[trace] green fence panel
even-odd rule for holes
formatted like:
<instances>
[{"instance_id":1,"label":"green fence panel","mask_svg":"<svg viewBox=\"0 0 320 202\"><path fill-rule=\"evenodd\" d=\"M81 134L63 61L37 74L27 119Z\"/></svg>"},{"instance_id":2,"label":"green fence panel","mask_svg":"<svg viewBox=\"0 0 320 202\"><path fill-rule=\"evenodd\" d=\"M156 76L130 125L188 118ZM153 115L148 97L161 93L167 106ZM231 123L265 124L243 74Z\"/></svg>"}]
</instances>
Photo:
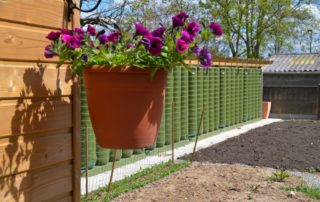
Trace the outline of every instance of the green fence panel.
<instances>
[{"instance_id":1,"label":"green fence panel","mask_svg":"<svg viewBox=\"0 0 320 202\"><path fill-rule=\"evenodd\" d=\"M91 123L90 117L88 109L86 96L85 87L84 88L82 77L81 79L81 128L80 132L81 136L81 169L85 169L86 166L85 161L86 163L86 158L88 158L88 168L90 169L94 167L96 163L97 159L96 152L96 141L93 129ZM86 133L88 133L88 141L86 144ZM88 149L88 157L86 157L86 146Z\"/></svg>"},{"instance_id":2,"label":"green fence panel","mask_svg":"<svg viewBox=\"0 0 320 202\"><path fill-rule=\"evenodd\" d=\"M122 154L121 158L128 158L132 156L133 154L133 150L131 149L124 149L126 150L122 150Z\"/></svg>"},{"instance_id":3,"label":"green fence panel","mask_svg":"<svg viewBox=\"0 0 320 202\"><path fill-rule=\"evenodd\" d=\"M165 137L166 139L165 132L166 132L165 129L165 124L166 124L165 120L166 116L165 115L165 109L166 111L165 107L162 115L161 122L157 138L156 143L156 147L163 147L165 144Z\"/></svg>"},{"instance_id":4,"label":"green fence panel","mask_svg":"<svg viewBox=\"0 0 320 202\"><path fill-rule=\"evenodd\" d=\"M97 158L96 165L105 165L109 162L110 156L109 157L110 151L111 150L100 147L97 143L96 148L96 154Z\"/></svg>"},{"instance_id":5,"label":"green fence panel","mask_svg":"<svg viewBox=\"0 0 320 202\"><path fill-rule=\"evenodd\" d=\"M208 92L209 97L208 102L209 120L209 132L211 132L213 131L215 126L214 125L214 114L215 116L214 108L215 94L214 96L215 88L215 82L214 68L209 68L208 76L209 78L209 85L208 83L209 89L209 94Z\"/></svg>"},{"instance_id":6,"label":"green fence panel","mask_svg":"<svg viewBox=\"0 0 320 202\"><path fill-rule=\"evenodd\" d=\"M244 73L243 86L243 122L246 122L248 119L248 106L249 102L248 104L249 98L248 77L248 69L244 69Z\"/></svg>"},{"instance_id":7,"label":"green fence panel","mask_svg":"<svg viewBox=\"0 0 320 202\"><path fill-rule=\"evenodd\" d=\"M173 93L173 72L169 72L168 75L167 82L165 100L165 145L170 145L172 142L172 111Z\"/></svg>"},{"instance_id":8,"label":"green fence panel","mask_svg":"<svg viewBox=\"0 0 320 202\"><path fill-rule=\"evenodd\" d=\"M236 99L235 97L236 101L236 124L242 123L241 122L241 95L239 94L242 94L241 83L241 72L240 68L237 68L236 70L235 79L236 85L235 89L236 93L235 92Z\"/></svg>"},{"instance_id":9,"label":"green fence panel","mask_svg":"<svg viewBox=\"0 0 320 202\"><path fill-rule=\"evenodd\" d=\"M134 155L136 155L144 153L144 149L134 149L133 152Z\"/></svg>"},{"instance_id":10,"label":"green fence panel","mask_svg":"<svg viewBox=\"0 0 320 202\"><path fill-rule=\"evenodd\" d=\"M209 97L209 69L204 69L203 72L203 103L204 109L203 126L203 133L208 133L209 131Z\"/></svg>"},{"instance_id":11,"label":"green fence panel","mask_svg":"<svg viewBox=\"0 0 320 202\"><path fill-rule=\"evenodd\" d=\"M110 156L109 154L110 158L109 161L112 162L115 156L116 161L119 161L121 159L122 155L122 150L115 150L111 149L110 152ZM116 151L116 156L115 154Z\"/></svg>"},{"instance_id":12,"label":"green fence panel","mask_svg":"<svg viewBox=\"0 0 320 202\"><path fill-rule=\"evenodd\" d=\"M262 116L262 109L263 93L263 76L262 71L263 70L259 69L259 82L258 80L259 84L259 104L258 109L259 111L258 118L261 118Z\"/></svg>"},{"instance_id":13,"label":"green fence panel","mask_svg":"<svg viewBox=\"0 0 320 202\"><path fill-rule=\"evenodd\" d=\"M188 81L189 83L188 87L189 91L188 98L188 106L189 104L188 111L188 138L192 138L196 136L197 128L197 105L198 107L197 100L197 80L198 78L196 72L197 74L197 69L195 68L193 68L193 73L189 73L189 77Z\"/></svg>"},{"instance_id":14,"label":"green fence panel","mask_svg":"<svg viewBox=\"0 0 320 202\"><path fill-rule=\"evenodd\" d=\"M227 88L226 84L227 78L226 70L225 68L221 68L220 71L220 98L219 102L220 114L220 121L219 128L224 128L226 125L226 97L227 93L226 88Z\"/></svg>"},{"instance_id":15,"label":"green fence panel","mask_svg":"<svg viewBox=\"0 0 320 202\"><path fill-rule=\"evenodd\" d=\"M225 100L226 104L226 126L230 126L231 124L231 118L232 120L231 113L231 93L231 69L232 68L228 67L225 69L226 83L226 96Z\"/></svg>"},{"instance_id":16,"label":"green fence panel","mask_svg":"<svg viewBox=\"0 0 320 202\"><path fill-rule=\"evenodd\" d=\"M174 68L174 83L173 81L174 87L174 91L173 89L174 95L174 127L174 140L175 142L179 142L181 138L181 69L179 66L178 68Z\"/></svg>"},{"instance_id":17,"label":"green fence panel","mask_svg":"<svg viewBox=\"0 0 320 202\"><path fill-rule=\"evenodd\" d=\"M220 70L219 68L215 68L213 69L214 79L214 113L214 130L218 130L220 126Z\"/></svg>"},{"instance_id":18,"label":"green fence panel","mask_svg":"<svg viewBox=\"0 0 320 202\"><path fill-rule=\"evenodd\" d=\"M188 112L189 106L188 108L189 96L189 91L188 87L189 87L188 83L189 81L188 77L189 77L188 71L182 69L181 75L182 79L181 86L181 140L186 140L188 137Z\"/></svg>"},{"instance_id":19,"label":"green fence panel","mask_svg":"<svg viewBox=\"0 0 320 202\"><path fill-rule=\"evenodd\" d=\"M200 123L201 115L204 105L204 100L203 83L204 71L198 67L197 70L197 120L196 122L197 128ZM199 135L202 135L203 133L203 120L202 122L202 126L200 128Z\"/></svg>"}]
</instances>

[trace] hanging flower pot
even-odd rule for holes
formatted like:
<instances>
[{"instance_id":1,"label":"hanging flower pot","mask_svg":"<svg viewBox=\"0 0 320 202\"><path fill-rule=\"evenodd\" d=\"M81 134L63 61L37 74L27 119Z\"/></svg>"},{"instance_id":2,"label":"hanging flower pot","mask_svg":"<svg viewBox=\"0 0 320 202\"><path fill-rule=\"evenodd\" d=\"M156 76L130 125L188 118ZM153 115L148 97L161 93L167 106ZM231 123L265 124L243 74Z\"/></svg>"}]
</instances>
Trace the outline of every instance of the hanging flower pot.
<instances>
[{"instance_id":1,"label":"hanging flower pot","mask_svg":"<svg viewBox=\"0 0 320 202\"><path fill-rule=\"evenodd\" d=\"M208 48L209 43L201 46L201 42L208 42L210 36L219 36L223 33L220 25L213 21L206 27L193 20L188 22L189 14L182 12L172 17L171 25L162 25L151 31L138 22L134 23L135 31L123 33L120 25L116 26L117 32L98 31L92 25L87 25L86 29L80 28L50 32L46 37L52 42L45 47L44 55L48 58L59 57L58 67L66 61L70 62L73 72L84 77L90 116L97 141L103 147L115 149L131 149L147 147L154 145L162 114L167 72L173 68L181 66L190 71L193 69L185 63L185 59L196 58L204 69L212 66L212 56Z\"/></svg>"},{"instance_id":2,"label":"hanging flower pot","mask_svg":"<svg viewBox=\"0 0 320 202\"><path fill-rule=\"evenodd\" d=\"M83 73L87 95L88 104L92 125L99 145L106 148L119 149L128 149L143 148L154 144L158 130L160 126L164 103L164 99L167 74L166 70L158 70L155 77L152 80L149 69L126 68L90 67L92 68L85 68Z\"/></svg>"}]
</instances>

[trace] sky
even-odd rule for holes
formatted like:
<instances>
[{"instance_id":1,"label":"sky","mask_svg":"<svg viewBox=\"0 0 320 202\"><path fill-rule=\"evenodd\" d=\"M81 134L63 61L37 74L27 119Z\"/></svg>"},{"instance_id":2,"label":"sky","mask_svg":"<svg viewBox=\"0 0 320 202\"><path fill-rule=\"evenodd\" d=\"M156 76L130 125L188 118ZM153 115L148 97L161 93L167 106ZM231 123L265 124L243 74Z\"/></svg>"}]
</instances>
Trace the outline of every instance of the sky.
<instances>
[{"instance_id":1,"label":"sky","mask_svg":"<svg viewBox=\"0 0 320 202\"><path fill-rule=\"evenodd\" d=\"M302 8L307 8L311 14L315 16L315 17L319 23L318 23L320 26L320 0L317 0L312 3L314 4L306 4L302 5ZM293 49L293 52L298 53L306 52L306 49L309 50L310 38L311 37L306 37L301 41L297 42ZM313 52L315 51L320 52L320 29L316 29L318 30L312 30L312 42ZM119 3L123 0L102 0L102 2L99 8L106 8L112 4L113 2L118 3ZM89 5L90 7L94 6L95 1L92 4L83 6L83 9L88 9ZM82 13L81 16L84 17L90 15L90 13Z\"/></svg>"}]
</instances>

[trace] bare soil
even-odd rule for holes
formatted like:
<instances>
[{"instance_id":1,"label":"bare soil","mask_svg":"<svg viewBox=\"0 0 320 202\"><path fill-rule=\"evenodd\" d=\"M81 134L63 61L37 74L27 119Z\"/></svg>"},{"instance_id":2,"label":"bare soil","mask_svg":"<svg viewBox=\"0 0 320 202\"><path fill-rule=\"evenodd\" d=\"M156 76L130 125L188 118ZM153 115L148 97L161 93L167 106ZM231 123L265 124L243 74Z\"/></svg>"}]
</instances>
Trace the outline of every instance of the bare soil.
<instances>
[{"instance_id":1,"label":"bare soil","mask_svg":"<svg viewBox=\"0 0 320 202\"><path fill-rule=\"evenodd\" d=\"M194 160L201 163L193 163L187 168L151 184L125 194L116 199L115 201L179 201L245 201L262 201L266 202L273 201L315 201L301 193L284 191L282 187L296 187L302 183L301 179L290 175L284 182L273 182L268 179L274 170L279 168L286 169L303 171L307 168L320 166L320 121L283 121L252 130L235 138L229 139L217 145L196 152ZM184 159L189 159L189 156L185 156Z\"/></svg>"},{"instance_id":2,"label":"bare soil","mask_svg":"<svg viewBox=\"0 0 320 202\"><path fill-rule=\"evenodd\" d=\"M228 163L230 164L237 163L256 166L272 167L278 169L284 169L304 171L308 168L312 167L315 168L320 166L320 121L286 121L282 122L278 122L262 127L250 131L237 137L229 139L221 143L208 148L203 149L195 153L194 160L201 162L224 163ZM185 155L184 159L188 159L190 157Z\"/></svg>"},{"instance_id":3,"label":"bare soil","mask_svg":"<svg viewBox=\"0 0 320 202\"><path fill-rule=\"evenodd\" d=\"M271 201L286 201L290 202L297 201L314 201L303 194L295 192L291 194L281 188L286 187L295 187L301 184L301 179L291 176L283 182L272 182L268 179L272 174L272 169L268 168L253 167L236 164L232 165L222 164L204 164L195 163L186 168L158 181L127 193L114 200L115 201L145 202L152 201L163 202L196 201L196 202L209 201L216 202L221 201Z\"/></svg>"}]
</instances>

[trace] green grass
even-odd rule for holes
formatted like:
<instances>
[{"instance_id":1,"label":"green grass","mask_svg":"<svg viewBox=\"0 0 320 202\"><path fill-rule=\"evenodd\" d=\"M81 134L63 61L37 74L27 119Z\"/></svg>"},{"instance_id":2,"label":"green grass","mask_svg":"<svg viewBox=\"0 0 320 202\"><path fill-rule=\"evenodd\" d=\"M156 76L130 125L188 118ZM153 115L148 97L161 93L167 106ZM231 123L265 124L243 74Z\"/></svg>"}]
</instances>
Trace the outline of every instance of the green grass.
<instances>
[{"instance_id":1,"label":"green grass","mask_svg":"<svg viewBox=\"0 0 320 202\"><path fill-rule=\"evenodd\" d=\"M117 197L121 194L140 187L153 182L162 178L170 174L187 167L189 164L189 162L185 162L173 164L170 160L169 162L156 165L150 168L144 169L135 174L125 178L125 179L118 181L112 184L112 187L110 193L107 192L107 187L101 188L89 194L87 199L83 195L81 201L95 201L99 202L103 201L106 202L111 200Z\"/></svg>"},{"instance_id":2,"label":"green grass","mask_svg":"<svg viewBox=\"0 0 320 202\"><path fill-rule=\"evenodd\" d=\"M298 186L294 188L284 188L285 191L294 191L303 193L313 199L315 199L320 200L320 188L311 187L306 185L301 185L299 186Z\"/></svg>"},{"instance_id":3,"label":"green grass","mask_svg":"<svg viewBox=\"0 0 320 202\"><path fill-rule=\"evenodd\" d=\"M287 177L288 179L289 175L286 171L282 170L279 170L275 172L274 171L272 175L269 179L274 182L283 182Z\"/></svg>"}]
</instances>

